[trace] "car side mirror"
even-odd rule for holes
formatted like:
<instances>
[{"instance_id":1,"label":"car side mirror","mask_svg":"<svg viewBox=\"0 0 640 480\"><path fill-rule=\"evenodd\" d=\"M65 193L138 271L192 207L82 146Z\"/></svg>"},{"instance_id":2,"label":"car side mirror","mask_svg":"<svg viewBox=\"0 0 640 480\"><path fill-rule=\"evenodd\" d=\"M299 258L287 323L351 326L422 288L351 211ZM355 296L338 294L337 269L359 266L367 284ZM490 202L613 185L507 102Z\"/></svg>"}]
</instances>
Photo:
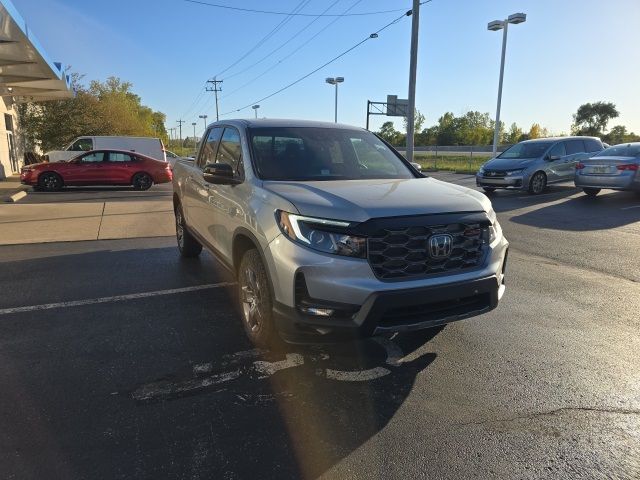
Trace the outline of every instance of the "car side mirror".
<instances>
[{"instance_id":1,"label":"car side mirror","mask_svg":"<svg viewBox=\"0 0 640 480\"><path fill-rule=\"evenodd\" d=\"M548 155L547 158L548 161L555 161L560 159L561 157L558 155Z\"/></svg>"},{"instance_id":2,"label":"car side mirror","mask_svg":"<svg viewBox=\"0 0 640 480\"><path fill-rule=\"evenodd\" d=\"M233 185L241 183L241 181L235 178L232 166L224 163L208 163L203 169L203 178L206 182L214 184Z\"/></svg>"}]
</instances>

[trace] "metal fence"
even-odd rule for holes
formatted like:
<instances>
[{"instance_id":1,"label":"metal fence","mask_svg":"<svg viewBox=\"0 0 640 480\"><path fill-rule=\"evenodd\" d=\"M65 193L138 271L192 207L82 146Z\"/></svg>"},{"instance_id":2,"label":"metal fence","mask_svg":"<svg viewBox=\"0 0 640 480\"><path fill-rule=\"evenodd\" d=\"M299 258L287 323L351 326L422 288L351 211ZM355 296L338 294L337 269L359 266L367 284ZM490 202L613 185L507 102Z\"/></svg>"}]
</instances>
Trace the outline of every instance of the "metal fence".
<instances>
[{"instance_id":1,"label":"metal fence","mask_svg":"<svg viewBox=\"0 0 640 480\"><path fill-rule=\"evenodd\" d=\"M474 156L472 155L486 156L492 154L492 145L482 145L460 146L444 146L434 145L432 146L418 146L414 147L414 152L426 152L434 154L435 156L458 155L465 155ZM513 145L512 144L498 145L498 152L502 152ZM397 147L398 151L405 153L407 147Z\"/></svg>"}]
</instances>

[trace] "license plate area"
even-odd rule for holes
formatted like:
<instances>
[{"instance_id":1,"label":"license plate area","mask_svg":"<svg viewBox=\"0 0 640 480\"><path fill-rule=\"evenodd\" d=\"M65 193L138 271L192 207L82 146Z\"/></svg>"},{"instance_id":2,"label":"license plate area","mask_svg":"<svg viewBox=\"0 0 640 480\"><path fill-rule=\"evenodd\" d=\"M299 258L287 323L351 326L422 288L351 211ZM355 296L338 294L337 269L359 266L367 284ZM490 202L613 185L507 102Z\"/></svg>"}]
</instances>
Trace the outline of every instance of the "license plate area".
<instances>
[{"instance_id":1,"label":"license plate area","mask_svg":"<svg viewBox=\"0 0 640 480\"><path fill-rule=\"evenodd\" d=\"M592 166L590 170L591 170L590 173L597 174L608 174L613 173L611 167L607 166Z\"/></svg>"},{"instance_id":2,"label":"license plate area","mask_svg":"<svg viewBox=\"0 0 640 480\"><path fill-rule=\"evenodd\" d=\"M511 182L508 182L503 179L498 179L482 178L482 183L485 184L500 185L504 185L509 183Z\"/></svg>"}]
</instances>

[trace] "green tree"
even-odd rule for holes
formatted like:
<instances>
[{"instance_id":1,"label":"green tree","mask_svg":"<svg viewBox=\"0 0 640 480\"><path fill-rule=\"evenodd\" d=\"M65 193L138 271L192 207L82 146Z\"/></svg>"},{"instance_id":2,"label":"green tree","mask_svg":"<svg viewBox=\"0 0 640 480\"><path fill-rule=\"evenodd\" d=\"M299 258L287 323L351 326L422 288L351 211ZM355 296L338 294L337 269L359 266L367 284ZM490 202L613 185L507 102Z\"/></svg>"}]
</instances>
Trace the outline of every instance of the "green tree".
<instances>
[{"instance_id":1,"label":"green tree","mask_svg":"<svg viewBox=\"0 0 640 480\"><path fill-rule=\"evenodd\" d=\"M386 141L393 145L399 145L400 139L401 141L402 134L396 130L392 121L384 122L377 134Z\"/></svg>"},{"instance_id":2,"label":"green tree","mask_svg":"<svg viewBox=\"0 0 640 480\"><path fill-rule=\"evenodd\" d=\"M588 103L581 105L573 116L572 133L585 135L602 136L606 129L608 122L613 119L618 117L619 113L614 103L608 102L600 102Z\"/></svg>"},{"instance_id":3,"label":"green tree","mask_svg":"<svg viewBox=\"0 0 640 480\"><path fill-rule=\"evenodd\" d=\"M512 123L508 133L505 136L505 142L511 144L518 143L523 134L523 133L522 129L518 127L516 123Z\"/></svg>"},{"instance_id":4,"label":"green tree","mask_svg":"<svg viewBox=\"0 0 640 480\"><path fill-rule=\"evenodd\" d=\"M421 131L426 120L425 116L417 109L415 109L414 114L414 130L415 132L419 132ZM404 129L406 133L408 126L407 118L405 116L403 119Z\"/></svg>"},{"instance_id":5,"label":"green tree","mask_svg":"<svg viewBox=\"0 0 640 480\"><path fill-rule=\"evenodd\" d=\"M115 77L110 77L104 82L92 81L87 89L81 82L82 76L72 73L72 85L77 92L75 98L65 100L23 104L18 107L19 126L25 142L25 150L31 151L39 147L44 151L63 148L75 138L84 135L124 135L161 137L166 144L168 137L164 125L164 114L157 112L146 106L142 105L140 97L132 92L132 85Z\"/></svg>"},{"instance_id":6,"label":"green tree","mask_svg":"<svg viewBox=\"0 0 640 480\"><path fill-rule=\"evenodd\" d=\"M626 126L618 125L611 128L608 134L604 135L603 140L612 145L631 142L635 142L640 141L640 137L632 132L628 132Z\"/></svg>"}]
</instances>

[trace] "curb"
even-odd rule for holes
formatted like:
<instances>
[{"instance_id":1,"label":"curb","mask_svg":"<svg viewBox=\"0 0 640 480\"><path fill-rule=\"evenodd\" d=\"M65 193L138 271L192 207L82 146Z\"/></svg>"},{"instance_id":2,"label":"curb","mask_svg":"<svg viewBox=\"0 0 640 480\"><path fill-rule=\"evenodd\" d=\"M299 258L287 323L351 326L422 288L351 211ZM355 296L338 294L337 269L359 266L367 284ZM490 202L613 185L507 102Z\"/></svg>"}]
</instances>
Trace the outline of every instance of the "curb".
<instances>
[{"instance_id":1,"label":"curb","mask_svg":"<svg viewBox=\"0 0 640 480\"><path fill-rule=\"evenodd\" d=\"M21 189L3 198L4 203L15 203L27 196L27 192L26 189Z\"/></svg>"}]
</instances>

